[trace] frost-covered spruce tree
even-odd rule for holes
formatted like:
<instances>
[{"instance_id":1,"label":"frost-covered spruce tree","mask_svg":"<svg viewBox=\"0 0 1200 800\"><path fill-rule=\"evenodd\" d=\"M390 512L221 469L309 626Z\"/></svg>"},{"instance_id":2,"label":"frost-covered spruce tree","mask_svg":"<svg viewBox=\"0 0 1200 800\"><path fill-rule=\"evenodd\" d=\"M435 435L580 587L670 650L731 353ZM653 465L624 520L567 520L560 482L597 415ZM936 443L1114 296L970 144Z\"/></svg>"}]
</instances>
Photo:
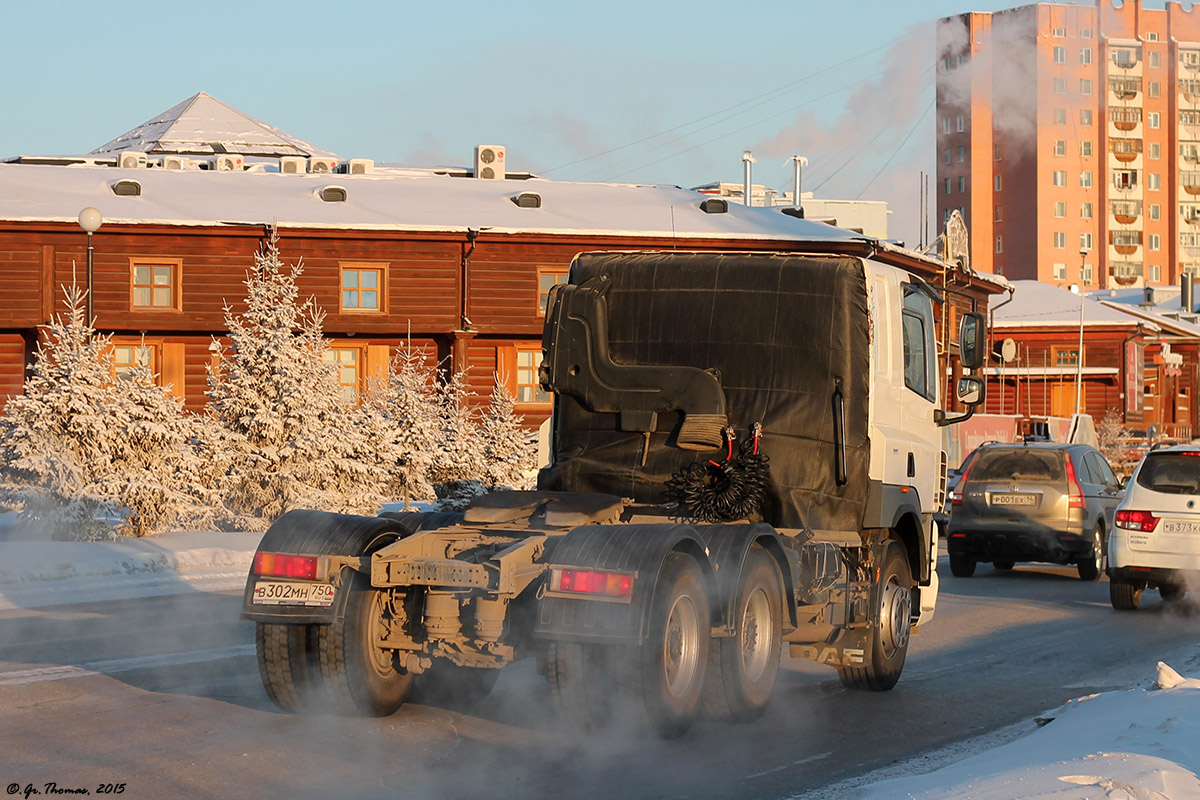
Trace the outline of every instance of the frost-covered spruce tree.
<instances>
[{"instance_id":1,"label":"frost-covered spruce tree","mask_svg":"<svg viewBox=\"0 0 1200 800\"><path fill-rule=\"evenodd\" d=\"M496 377L489 408L485 411L479 426L478 437L482 445L484 464L483 480L489 487L504 486L514 488L526 488L536 464L537 449L535 438L521 426L522 418L515 413L514 400L498 374Z\"/></svg>"},{"instance_id":2,"label":"frost-covered spruce tree","mask_svg":"<svg viewBox=\"0 0 1200 800\"><path fill-rule=\"evenodd\" d=\"M178 400L156 384L148 367L134 368L124 380L117 377L110 337L97 335L85 314L85 292L74 286L65 289L66 316L58 316L49 324L44 345L39 343L24 394L11 398L0 421L0 497L20 509L24 521L56 539L84 539L106 537L112 532L102 518L115 517L121 532L141 536L162 531L182 515L203 507L203 490L196 484L197 461L189 443L190 426Z\"/></svg>"},{"instance_id":3,"label":"frost-covered spruce tree","mask_svg":"<svg viewBox=\"0 0 1200 800\"><path fill-rule=\"evenodd\" d=\"M393 354L387 375L373 384L364 407L374 412L369 422L393 477L389 487L393 496L402 496L407 504L413 500L434 500L434 492L430 482L430 473L440 441L441 419L436 368L428 364L422 352L407 345Z\"/></svg>"},{"instance_id":4,"label":"frost-covered spruce tree","mask_svg":"<svg viewBox=\"0 0 1200 800\"><path fill-rule=\"evenodd\" d=\"M238 316L228 304L224 315L230 343L228 349L215 343L216 365L209 368L209 395L216 441L207 443L210 452L219 453L226 469L221 488L229 524L242 529L263 529L284 512L294 508L309 507L352 513L371 513L378 506L380 487L387 476L362 428L354 423L360 413L343 402L335 365L324 360L328 345L323 336L323 315L311 298L300 304L296 282L303 265L285 266L280 261L276 234L260 250L246 279L247 309Z\"/></svg>"}]
</instances>

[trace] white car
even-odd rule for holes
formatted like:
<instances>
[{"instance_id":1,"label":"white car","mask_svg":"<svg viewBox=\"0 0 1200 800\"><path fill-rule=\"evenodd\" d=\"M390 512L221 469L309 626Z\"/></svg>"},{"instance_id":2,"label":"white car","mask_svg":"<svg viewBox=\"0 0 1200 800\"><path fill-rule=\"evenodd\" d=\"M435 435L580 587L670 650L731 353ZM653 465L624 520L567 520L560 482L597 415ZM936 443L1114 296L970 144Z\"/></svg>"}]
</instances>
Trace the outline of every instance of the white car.
<instances>
[{"instance_id":1,"label":"white car","mask_svg":"<svg viewBox=\"0 0 1200 800\"><path fill-rule=\"evenodd\" d=\"M1111 605L1117 610L1135 610L1146 586L1157 588L1164 602L1180 601L1188 589L1200 591L1200 444L1171 446L1150 451L1145 455L1128 482L1124 498L1116 509L1114 526L1109 534L1108 569Z\"/></svg>"}]
</instances>

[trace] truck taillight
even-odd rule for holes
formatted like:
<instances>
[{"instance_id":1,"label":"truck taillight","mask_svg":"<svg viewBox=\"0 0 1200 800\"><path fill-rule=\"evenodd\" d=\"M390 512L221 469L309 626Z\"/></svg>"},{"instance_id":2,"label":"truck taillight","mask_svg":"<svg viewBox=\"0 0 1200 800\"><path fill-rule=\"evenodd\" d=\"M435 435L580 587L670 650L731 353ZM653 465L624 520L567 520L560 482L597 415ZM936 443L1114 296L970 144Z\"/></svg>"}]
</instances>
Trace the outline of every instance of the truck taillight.
<instances>
[{"instance_id":1,"label":"truck taillight","mask_svg":"<svg viewBox=\"0 0 1200 800\"><path fill-rule=\"evenodd\" d=\"M627 598L631 596L634 577L632 573L555 567L551 569L549 590L555 592L622 598Z\"/></svg>"},{"instance_id":2,"label":"truck taillight","mask_svg":"<svg viewBox=\"0 0 1200 800\"><path fill-rule=\"evenodd\" d=\"M317 580L320 573L318 557L264 552L257 552L254 557L252 568L253 573L259 575L313 580Z\"/></svg>"},{"instance_id":3,"label":"truck taillight","mask_svg":"<svg viewBox=\"0 0 1200 800\"><path fill-rule=\"evenodd\" d=\"M1117 511L1115 515L1116 526L1120 528L1145 532L1154 532L1160 519L1148 511L1122 509Z\"/></svg>"},{"instance_id":4,"label":"truck taillight","mask_svg":"<svg viewBox=\"0 0 1200 800\"><path fill-rule=\"evenodd\" d=\"M1079 508L1081 509L1085 507L1085 499L1080 485L1078 481L1075 469L1070 454L1064 454L1067 480L1069 485L1069 508Z\"/></svg>"}]
</instances>

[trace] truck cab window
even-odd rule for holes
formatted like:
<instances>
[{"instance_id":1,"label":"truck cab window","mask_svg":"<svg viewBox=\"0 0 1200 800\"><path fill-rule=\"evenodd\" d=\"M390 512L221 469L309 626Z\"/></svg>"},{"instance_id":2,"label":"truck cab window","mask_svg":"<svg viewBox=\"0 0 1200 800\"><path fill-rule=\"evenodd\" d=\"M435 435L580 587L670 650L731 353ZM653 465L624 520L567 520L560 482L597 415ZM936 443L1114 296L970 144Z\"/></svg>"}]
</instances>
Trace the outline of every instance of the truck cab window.
<instances>
[{"instance_id":1,"label":"truck cab window","mask_svg":"<svg viewBox=\"0 0 1200 800\"><path fill-rule=\"evenodd\" d=\"M935 399L931 378L934 373L935 356L932 343L933 315L930 298L914 286L905 288L902 322L904 369L905 386L931 401Z\"/></svg>"}]
</instances>

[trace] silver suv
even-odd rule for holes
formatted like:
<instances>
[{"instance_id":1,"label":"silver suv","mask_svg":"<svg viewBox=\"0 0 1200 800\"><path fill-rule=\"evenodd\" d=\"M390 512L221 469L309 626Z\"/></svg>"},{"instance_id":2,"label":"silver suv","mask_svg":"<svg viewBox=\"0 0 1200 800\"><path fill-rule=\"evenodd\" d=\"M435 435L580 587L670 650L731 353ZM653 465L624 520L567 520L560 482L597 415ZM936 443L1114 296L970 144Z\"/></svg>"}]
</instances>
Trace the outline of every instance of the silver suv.
<instances>
[{"instance_id":1,"label":"silver suv","mask_svg":"<svg viewBox=\"0 0 1200 800\"><path fill-rule=\"evenodd\" d=\"M1177 445L1149 451L1137 467L1127 487L1125 497L1116 510L1116 523L1109 536L1109 559L1110 597L1113 608L1120 610L1136 610L1146 586L1157 588L1163 600L1168 602L1182 599L1190 583L1193 590L1200 588L1200 445Z\"/></svg>"},{"instance_id":2,"label":"silver suv","mask_svg":"<svg viewBox=\"0 0 1200 800\"><path fill-rule=\"evenodd\" d=\"M1123 490L1117 476L1098 450L1083 444L1021 443L982 445L952 497L947 546L952 574L957 577L971 577L978 562L990 562L999 570L1011 569L1018 560L1076 565L1081 580L1097 580L1105 568L1105 541Z\"/></svg>"}]
</instances>

